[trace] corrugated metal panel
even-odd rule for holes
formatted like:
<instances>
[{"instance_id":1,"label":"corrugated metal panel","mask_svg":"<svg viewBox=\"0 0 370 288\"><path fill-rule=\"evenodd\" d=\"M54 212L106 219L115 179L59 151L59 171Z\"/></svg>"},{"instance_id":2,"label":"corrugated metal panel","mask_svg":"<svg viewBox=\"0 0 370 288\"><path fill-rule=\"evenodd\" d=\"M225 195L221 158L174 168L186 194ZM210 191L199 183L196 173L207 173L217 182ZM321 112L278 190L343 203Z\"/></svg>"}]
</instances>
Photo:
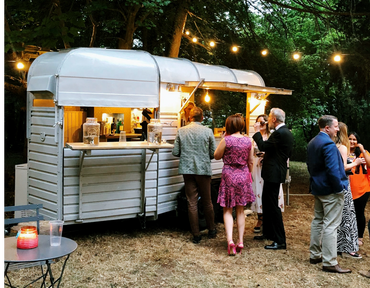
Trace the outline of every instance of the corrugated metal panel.
<instances>
[{"instance_id":1,"label":"corrugated metal panel","mask_svg":"<svg viewBox=\"0 0 370 288\"><path fill-rule=\"evenodd\" d=\"M85 156L83 166L82 177L82 208L83 222L93 222L137 217L137 213L140 213L140 188L141 150L102 150L98 151L92 151L91 155ZM70 224L79 218L79 162L80 152L64 148L64 205L65 221ZM146 211L156 211L155 191L157 174L156 166L157 156L154 155L148 168L146 174ZM146 157L146 167L152 152L148 150ZM153 216L153 213L147 213L147 216Z\"/></svg>"},{"instance_id":2,"label":"corrugated metal panel","mask_svg":"<svg viewBox=\"0 0 370 288\"><path fill-rule=\"evenodd\" d=\"M28 179L27 183L28 191L28 202L34 204L43 204L43 208L40 212L46 217L57 219L58 204L57 202L58 184L58 179L57 174L59 157L56 143L54 139L55 133L55 129L53 126L55 122L55 107L31 107L31 119L29 123L29 128L30 134L28 148Z\"/></svg>"}]
</instances>

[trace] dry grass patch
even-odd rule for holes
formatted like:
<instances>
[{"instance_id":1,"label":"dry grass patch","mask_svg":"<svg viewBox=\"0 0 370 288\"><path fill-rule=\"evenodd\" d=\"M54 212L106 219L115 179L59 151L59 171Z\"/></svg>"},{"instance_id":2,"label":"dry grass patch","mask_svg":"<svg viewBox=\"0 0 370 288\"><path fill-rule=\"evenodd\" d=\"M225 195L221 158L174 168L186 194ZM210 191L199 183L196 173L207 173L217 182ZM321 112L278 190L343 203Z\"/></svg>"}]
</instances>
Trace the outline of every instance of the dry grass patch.
<instances>
[{"instance_id":1,"label":"dry grass patch","mask_svg":"<svg viewBox=\"0 0 370 288\"><path fill-rule=\"evenodd\" d=\"M147 223L147 229L141 230L139 223L136 219L103 223L68 226L65 229L64 236L74 239L79 245L68 261L61 287L211 287L365 287L370 287L370 280L358 274L359 270L370 270L370 241L367 237L360 251L363 256L362 260L345 259L339 258L340 266L353 269L353 274L340 275L321 272L321 264L313 265L309 264L310 223L313 215L313 196L292 196L283 214L287 238L287 250L269 251L263 248L269 241L253 241L253 229L257 220L257 215L247 216L244 240L245 248L242 255L231 257L227 256L227 246L224 234L224 227L222 223L217 224L218 235L216 239L207 239L205 230L203 239L199 245L192 244L190 232L180 229L174 213L163 215L156 221ZM291 162L292 185L290 190L292 194L305 194L308 190L308 176L305 164ZM16 279L15 285L24 284L37 271L36 267L22 270L11 272L12 279ZM367 219L370 219L370 205L368 203L366 213ZM54 266L62 264L58 262Z\"/></svg>"}]
</instances>

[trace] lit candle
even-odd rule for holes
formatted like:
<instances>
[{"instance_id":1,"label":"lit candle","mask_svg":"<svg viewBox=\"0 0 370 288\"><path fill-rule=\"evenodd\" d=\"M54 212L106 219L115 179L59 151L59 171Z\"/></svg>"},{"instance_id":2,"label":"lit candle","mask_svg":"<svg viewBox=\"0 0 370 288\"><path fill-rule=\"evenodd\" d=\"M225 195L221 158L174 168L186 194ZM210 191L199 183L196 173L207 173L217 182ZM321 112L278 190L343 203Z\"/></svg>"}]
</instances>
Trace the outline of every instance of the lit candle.
<instances>
[{"instance_id":1,"label":"lit candle","mask_svg":"<svg viewBox=\"0 0 370 288\"><path fill-rule=\"evenodd\" d=\"M25 226L23 227L22 227L20 232L17 238L17 248L22 249L30 249L38 247L38 237L37 230L35 226Z\"/></svg>"}]
</instances>

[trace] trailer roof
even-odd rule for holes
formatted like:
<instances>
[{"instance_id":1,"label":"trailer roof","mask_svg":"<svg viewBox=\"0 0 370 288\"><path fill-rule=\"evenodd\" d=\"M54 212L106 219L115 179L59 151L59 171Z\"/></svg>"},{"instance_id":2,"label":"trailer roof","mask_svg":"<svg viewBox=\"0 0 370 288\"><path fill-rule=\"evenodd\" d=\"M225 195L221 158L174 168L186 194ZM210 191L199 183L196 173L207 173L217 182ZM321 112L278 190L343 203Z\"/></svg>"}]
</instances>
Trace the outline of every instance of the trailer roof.
<instances>
[{"instance_id":1,"label":"trailer roof","mask_svg":"<svg viewBox=\"0 0 370 288\"><path fill-rule=\"evenodd\" d=\"M37 97L52 97L58 106L114 107L159 107L160 83L167 83L185 86L212 89L232 91L291 95L292 91L284 89L266 87L262 78L257 72L232 69L225 67L198 63L185 59L154 56L145 51L96 48L78 48L57 52L48 52L35 59L29 71L28 78L28 86L27 90Z\"/></svg>"}]
</instances>

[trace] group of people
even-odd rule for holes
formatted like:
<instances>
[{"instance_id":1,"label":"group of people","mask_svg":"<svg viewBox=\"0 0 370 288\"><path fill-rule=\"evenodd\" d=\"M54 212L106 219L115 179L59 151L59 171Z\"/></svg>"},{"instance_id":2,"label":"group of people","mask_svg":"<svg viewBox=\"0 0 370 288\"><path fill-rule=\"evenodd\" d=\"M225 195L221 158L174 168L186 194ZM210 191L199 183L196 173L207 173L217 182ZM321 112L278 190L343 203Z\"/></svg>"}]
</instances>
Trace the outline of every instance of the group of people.
<instances>
[{"instance_id":1,"label":"group of people","mask_svg":"<svg viewBox=\"0 0 370 288\"><path fill-rule=\"evenodd\" d=\"M215 140L212 130L201 125L203 118L203 110L194 106L189 113L190 123L179 129L176 137L172 154L180 158L179 173L183 175L185 186L185 193L187 198L189 219L194 243L199 243L201 239L198 221L198 197L201 197L208 230L208 237L212 238L216 237L216 231L214 223L214 216L210 193L211 171L211 159L223 159L224 164L218 198L218 202L223 209L224 221L229 255L234 255L242 252L245 223L244 207L248 204L255 202L256 197L252 186L252 182L263 183L259 189L263 192L257 195L259 207L263 206L263 234L254 238L258 240L269 239L273 241L271 245L266 245L265 249L286 249L285 233L280 206L278 206L281 183L285 182L287 170L287 161L291 154L293 143L293 136L285 124L285 112L278 108L273 108L268 117L262 114L254 125L256 133L253 137L256 146L254 150L251 139L241 134L245 127L245 121L239 113L228 117L225 124L226 131L216 150ZM253 182L252 175L255 150L263 151L263 162L259 161L257 166L262 164L261 175L253 175L258 180ZM236 245L233 240L233 208L235 208L238 234L238 241ZM266 137L269 133L269 129L274 129L270 136Z\"/></svg>"},{"instance_id":2,"label":"group of people","mask_svg":"<svg viewBox=\"0 0 370 288\"><path fill-rule=\"evenodd\" d=\"M324 115L317 121L321 132L309 142L307 150L307 164L310 175L310 191L314 196L315 201L314 208L314 218L311 224L310 259L311 264L323 263L323 271L339 273L350 273L351 269L343 269L338 265L337 256L340 255L358 259L362 257L358 251L363 242L363 238L366 222L364 214L370 191L370 180L365 167L370 167L370 155L359 141L359 136L354 132L347 133L347 126L332 115ZM370 271L362 274L370 279Z\"/></svg>"},{"instance_id":3,"label":"group of people","mask_svg":"<svg viewBox=\"0 0 370 288\"><path fill-rule=\"evenodd\" d=\"M289 159L292 151L294 139L285 122L285 112L278 108L272 108L269 115L259 115L254 126L255 133L252 140L241 133L245 127L244 119L239 113L226 118L225 129L226 131L217 148L212 130L201 125L203 118L203 110L195 106L189 112L189 124L179 129L176 137L172 154L180 158L179 173L183 175L188 206L189 220L193 237L193 243L198 244L201 240L198 218L198 199L201 198L207 225L209 238L215 238L217 233L214 222L214 215L211 197L211 159L223 159L224 164L217 202L222 206L228 254L235 255L242 252L245 223L244 207L249 203L258 216L258 221L254 230L263 234L254 237L255 240L273 240L271 244L263 248L273 250L286 249L286 238L282 215L284 207L281 183L285 182ZM364 214L365 208L370 192L369 183L365 169L370 166L370 155L359 142L359 136L354 132L350 132L348 138L346 125L332 116L322 116L318 121L320 132L308 145L307 165L310 175L310 192L315 196L314 218L311 225L310 264L322 263L324 272L350 273L352 271L338 267L337 254L344 254L354 258L362 258L358 251L363 241L366 220ZM233 238L233 211L235 207L238 236L236 243ZM358 182L361 176L365 182L361 186ZM350 177L356 177L356 181L352 181Z\"/></svg>"}]
</instances>

